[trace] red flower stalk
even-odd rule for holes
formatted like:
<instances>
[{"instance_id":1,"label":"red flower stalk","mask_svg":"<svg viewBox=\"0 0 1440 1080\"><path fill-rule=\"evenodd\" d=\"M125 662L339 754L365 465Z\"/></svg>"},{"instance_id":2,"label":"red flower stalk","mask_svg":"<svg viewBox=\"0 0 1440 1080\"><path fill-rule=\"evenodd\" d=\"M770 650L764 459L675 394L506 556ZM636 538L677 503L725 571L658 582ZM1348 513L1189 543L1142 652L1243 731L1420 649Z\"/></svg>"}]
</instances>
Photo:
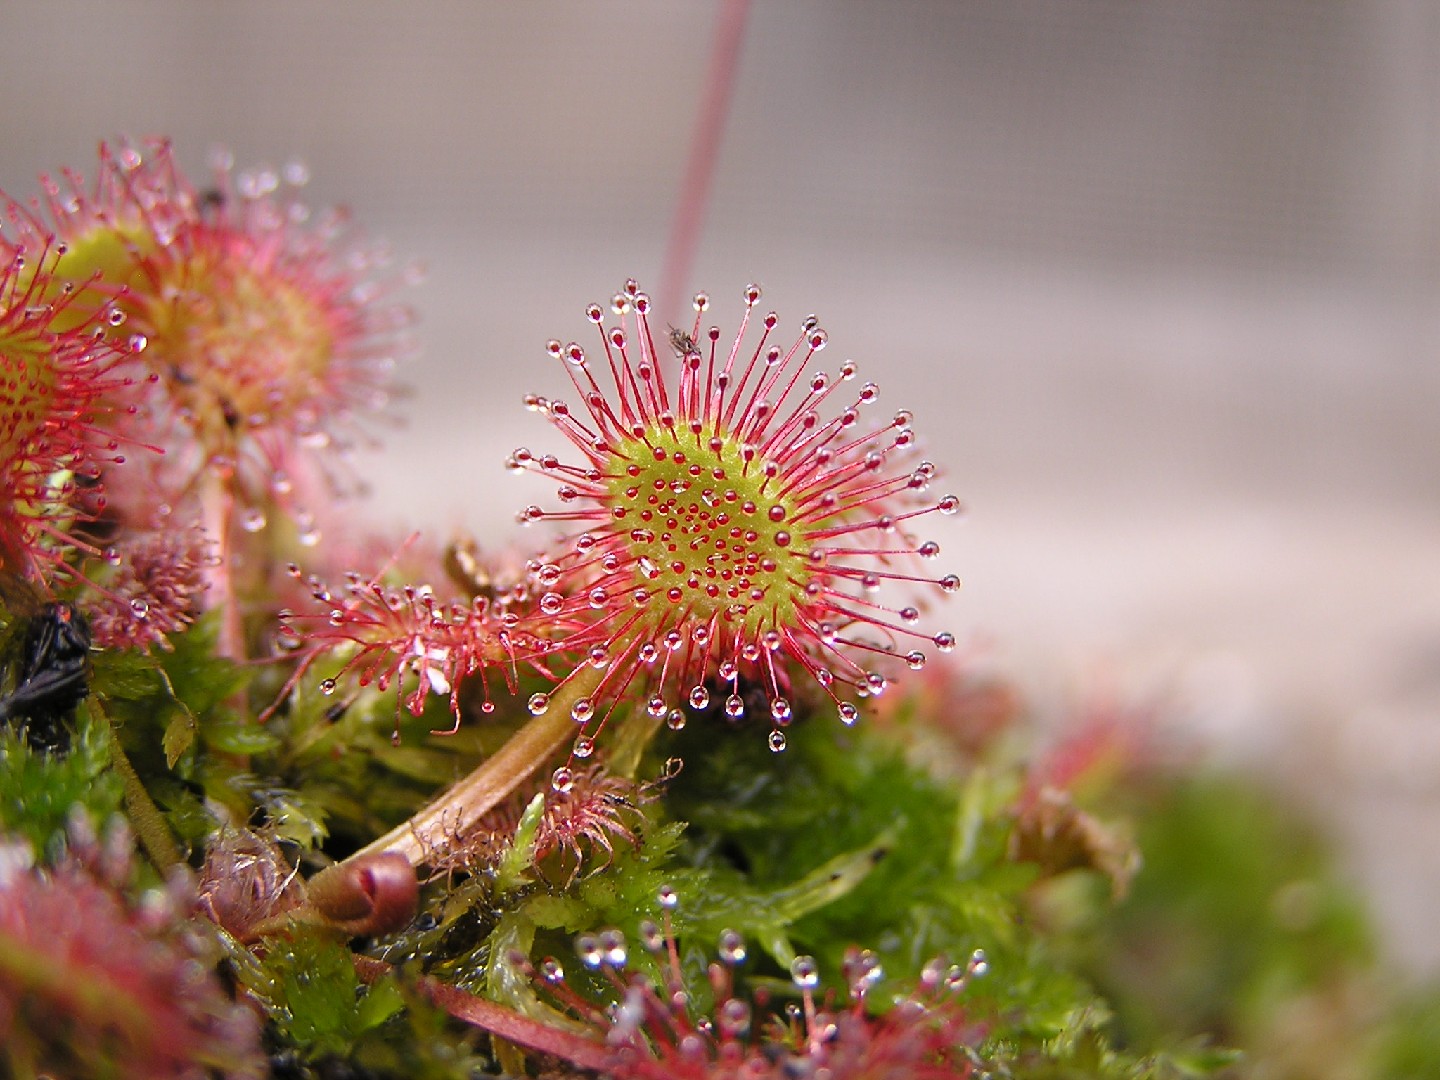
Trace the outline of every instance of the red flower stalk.
<instances>
[{"instance_id":1,"label":"red flower stalk","mask_svg":"<svg viewBox=\"0 0 1440 1080\"><path fill-rule=\"evenodd\" d=\"M887 606L873 595L888 581L928 583L949 594L960 584L953 574L931 579L907 570L901 560L934 558L940 547L909 535L911 519L959 509L955 496L918 503L936 472L928 461L907 469L896 464L914 445L910 413L902 411L876 430L861 429L860 414L878 395L870 382L851 395L841 389L855 377L854 363L844 363L837 378L805 369L828 338L812 315L789 345L776 342L777 315L752 316L761 289L746 287L742 323L729 345L721 347L719 328L699 329L709 298L698 294L693 328L670 331L668 357L659 355L648 319L650 300L632 279L611 302L618 324L607 327L599 304L586 309L600 336L599 359L575 343L549 342L547 351L566 365L584 409L539 397L529 399L580 451L577 465L521 449L512 454L511 468L533 470L558 482L561 510L525 509L521 520L578 522L584 530L533 570L543 613L584 622L564 643L608 667L597 688L572 706L572 716L593 736L596 702L639 690L652 716L683 723L682 701L702 710L717 689L732 720L747 712L742 687L760 687L768 701L772 748L782 750L792 713L788 673L798 668L835 700L842 721L853 724L859 710L849 698L879 695L888 683L880 668L893 659L919 669L927 657L915 644L953 649L954 635L918 630L919 608ZM746 343L752 322L760 323L758 340Z\"/></svg>"},{"instance_id":2,"label":"red flower stalk","mask_svg":"<svg viewBox=\"0 0 1440 1080\"><path fill-rule=\"evenodd\" d=\"M54 273L57 260L63 258L63 247L46 240L30 255L23 246L12 247L0 273L0 571L27 579L46 578L62 567L67 549L83 545L71 533L71 525L88 516L84 504L103 507L103 493L80 489L99 480L102 466L124 461L115 430L126 408L123 397L135 389L137 380L125 366L132 354L103 336L124 317L95 296L60 281ZM86 304L99 304L87 316L78 313ZM132 339L132 352L143 348L143 341Z\"/></svg>"}]
</instances>

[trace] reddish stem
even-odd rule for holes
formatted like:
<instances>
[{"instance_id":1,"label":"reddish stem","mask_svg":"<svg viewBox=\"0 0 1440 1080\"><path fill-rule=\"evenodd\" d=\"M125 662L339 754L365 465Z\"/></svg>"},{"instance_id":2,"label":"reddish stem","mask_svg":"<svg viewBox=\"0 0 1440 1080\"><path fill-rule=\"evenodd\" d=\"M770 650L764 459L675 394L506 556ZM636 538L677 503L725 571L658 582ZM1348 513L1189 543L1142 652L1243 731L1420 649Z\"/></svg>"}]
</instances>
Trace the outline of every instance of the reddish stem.
<instances>
[{"instance_id":1,"label":"reddish stem","mask_svg":"<svg viewBox=\"0 0 1440 1080\"><path fill-rule=\"evenodd\" d=\"M216 651L218 656L240 662L245 660L244 630L234 584L233 549L233 535L235 497L228 478L220 476L212 464L207 463L201 482L201 500L204 525L207 533L215 539L217 561L205 572L209 587L206 605L220 611L220 625Z\"/></svg>"},{"instance_id":2,"label":"reddish stem","mask_svg":"<svg viewBox=\"0 0 1440 1080\"><path fill-rule=\"evenodd\" d=\"M739 59L750 0L723 0L701 107L694 132L661 277L660 310L677 320L686 284L690 278L713 179L720 145L739 67Z\"/></svg>"},{"instance_id":3,"label":"reddish stem","mask_svg":"<svg viewBox=\"0 0 1440 1080\"><path fill-rule=\"evenodd\" d=\"M453 1017L481 1028L489 1033L531 1050L561 1058L579 1067L603 1072L614 1064L612 1054L604 1045L536 1021L505 1007L430 977L422 977L417 982L418 988L435 1004ZM354 956L357 974L367 984L375 982L393 969L388 963L368 957Z\"/></svg>"}]
</instances>

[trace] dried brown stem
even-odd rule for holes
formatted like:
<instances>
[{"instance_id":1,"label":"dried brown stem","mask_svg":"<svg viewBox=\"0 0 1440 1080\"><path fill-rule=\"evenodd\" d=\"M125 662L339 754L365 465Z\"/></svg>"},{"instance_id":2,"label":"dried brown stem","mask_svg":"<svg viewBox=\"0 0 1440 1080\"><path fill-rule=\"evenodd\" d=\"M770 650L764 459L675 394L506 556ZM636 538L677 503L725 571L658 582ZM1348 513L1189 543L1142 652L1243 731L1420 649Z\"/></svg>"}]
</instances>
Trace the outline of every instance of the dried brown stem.
<instances>
[{"instance_id":1,"label":"dried brown stem","mask_svg":"<svg viewBox=\"0 0 1440 1080\"><path fill-rule=\"evenodd\" d=\"M592 693L604 676L604 671L587 665L578 669L550 696L548 707L519 730L502 748L428 806L351 857L348 861L384 852L399 852L417 866L425 861L431 850L430 838L444 834L460 835L513 793L575 736L577 726L569 714L574 703Z\"/></svg>"}]
</instances>

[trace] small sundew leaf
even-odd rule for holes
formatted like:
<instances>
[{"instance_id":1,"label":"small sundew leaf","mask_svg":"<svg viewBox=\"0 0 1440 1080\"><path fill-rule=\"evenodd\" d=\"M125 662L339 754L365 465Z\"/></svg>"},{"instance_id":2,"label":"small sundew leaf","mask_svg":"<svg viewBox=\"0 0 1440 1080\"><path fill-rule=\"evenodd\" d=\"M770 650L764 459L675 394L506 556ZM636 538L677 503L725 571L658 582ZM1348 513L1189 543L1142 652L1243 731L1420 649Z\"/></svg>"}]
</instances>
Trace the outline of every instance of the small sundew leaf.
<instances>
[{"instance_id":1,"label":"small sundew leaf","mask_svg":"<svg viewBox=\"0 0 1440 1080\"><path fill-rule=\"evenodd\" d=\"M585 369L584 418L559 401L538 407L586 457L583 467L520 449L508 464L558 482L565 510L525 509L523 521L628 521L583 534L584 558L559 557L536 574L545 586L538 637L556 635L570 652L597 648L609 655L604 685L646 699L648 716L683 719L686 701L737 718L748 711L740 683L752 699L748 709L779 725L755 741L781 749L794 714L794 696L823 688L843 719L854 720L859 710L849 698L881 693L887 680L869 667L878 654L921 668L927 654L898 644L894 625L866 593L883 579L955 592L957 576L933 577L919 565L940 549L913 536L908 525L926 514L952 515L961 505L952 494L925 505L916 498L936 473L932 462L912 470L896 465L915 439L909 410L860 439L847 430L879 394L875 383L864 383L844 411L824 422L815 407L840 385L808 365L829 338L812 315L786 350L773 312L760 317L760 339L744 345L760 286L744 289L744 311L722 373L716 378L717 329L709 340L710 368L702 371L701 352L688 331L672 359L624 342L652 342L648 298L632 278L610 310L619 318L607 328L601 306L587 308L608 361ZM556 340L546 346L553 359L585 368L586 349ZM605 711L582 709L580 736L591 739L605 724ZM732 364L754 348L728 400ZM955 648L953 633L927 634L941 653ZM846 363L839 382L853 379L856 366ZM775 674L784 668L801 686Z\"/></svg>"}]
</instances>

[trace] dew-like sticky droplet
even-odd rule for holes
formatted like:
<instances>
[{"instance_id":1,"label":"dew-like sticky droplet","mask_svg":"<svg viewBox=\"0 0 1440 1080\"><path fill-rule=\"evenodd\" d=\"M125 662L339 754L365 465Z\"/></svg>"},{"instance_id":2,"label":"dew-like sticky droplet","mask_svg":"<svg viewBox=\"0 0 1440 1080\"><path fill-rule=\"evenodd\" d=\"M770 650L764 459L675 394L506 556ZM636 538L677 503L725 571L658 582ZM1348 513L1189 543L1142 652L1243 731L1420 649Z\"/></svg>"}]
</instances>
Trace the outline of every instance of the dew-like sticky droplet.
<instances>
[{"instance_id":1,"label":"dew-like sticky droplet","mask_svg":"<svg viewBox=\"0 0 1440 1080\"><path fill-rule=\"evenodd\" d=\"M744 1035L750 1027L751 1015L751 1006L742 999L732 997L725 1000L717 1010L716 1019L723 1037L734 1038Z\"/></svg>"},{"instance_id":2,"label":"dew-like sticky droplet","mask_svg":"<svg viewBox=\"0 0 1440 1080\"><path fill-rule=\"evenodd\" d=\"M720 933L718 943L718 954L721 960L728 965L735 966L744 962L747 956L747 949L743 938L737 931L726 929Z\"/></svg>"},{"instance_id":3,"label":"dew-like sticky droplet","mask_svg":"<svg viewBox=\"0 0 1440 1080\"><path fill-rule=\"evenodd\" d=\"M799 955L794 958L790 965L791 978L797 987L803 991L813 991L819 984L819 971L818 966L814 958L806 955Z\"/></svg>"},{"instance_id":4,"label":"dew-like sticky droplet","mask_svg":"<svg viewBox=\"0 0 1440 1080\"><path fill-rule=\"evenodd\" d=\"M599 941L594 935L583 934L576 938L575 945L577 954L584 965L593 970L598 970L603 961L603 953Z\"/></svg>"},{"instance_id":5,"label":"dew-like sticky droplet","mask_svg":"<svg viewBox=\"0 0 1440 1080\"><path fill-rule=\"evenodd\" d=\"M622 932L617 929L608 929L599 934L599 946L602 952L603 963L613 968L623 968L628 960L628 952L625 938Z\"/></svg>"}]
</instances>

